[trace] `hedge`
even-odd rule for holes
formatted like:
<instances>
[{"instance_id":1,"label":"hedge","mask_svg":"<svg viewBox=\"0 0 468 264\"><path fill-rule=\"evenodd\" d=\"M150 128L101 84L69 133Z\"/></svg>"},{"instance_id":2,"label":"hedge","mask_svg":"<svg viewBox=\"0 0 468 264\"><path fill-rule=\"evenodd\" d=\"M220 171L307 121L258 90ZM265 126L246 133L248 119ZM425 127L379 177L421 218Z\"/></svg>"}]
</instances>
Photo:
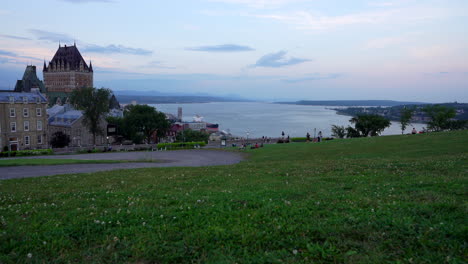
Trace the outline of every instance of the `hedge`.
<instances>
[{"instance_id":1,"label":"hedge","mask_svg":"<svg viewBox=\"0 0 468 264\"><path fill-rule=\"evenodd\" d=\"M205 146L207 144L204 142L180 142L178 143L161 143L157 144L157 148L160 149L194 149L196 146L201 147Z\"/></svg>"},{"instance_id":2,"label":"hedge","mask_svg":"<svg viewBox=\"0 0 468 264\"><path fill-rule=\"evenodd\" d=\"M307 140L307 138L305 137L293 137L292 139L291 137L291 142L306 142Z\"/></svg>"},{"instance_id":3,"label":"hedge","mask_svg":"<svg viewBox=\"0 0 468 264\"><path fill-rule=\"evenodd\" d=\"M0 157L13 157L18 156L16 157L25 156L44 155L48 155L53 154L53 153L52 149L37 149L35 150L26 150L12 151L8 151L0 152Z\"/></svg>"}]
</instances>

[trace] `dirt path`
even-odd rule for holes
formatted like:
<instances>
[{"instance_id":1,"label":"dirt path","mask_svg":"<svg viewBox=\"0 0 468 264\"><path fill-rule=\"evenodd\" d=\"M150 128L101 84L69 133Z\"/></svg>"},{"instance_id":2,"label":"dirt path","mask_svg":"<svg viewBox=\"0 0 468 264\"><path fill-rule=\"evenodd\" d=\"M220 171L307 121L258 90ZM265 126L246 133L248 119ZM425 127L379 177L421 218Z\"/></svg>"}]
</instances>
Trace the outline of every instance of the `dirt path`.
<instances>
[{"instance_id":1,"label":"dirt path","mask_svg":"<svg viewBox=\"0 0 468 264\"><path fill-rule=\"evenodd\" d=\"M122 152L100 153L72 155L56 155L33 157L25 157L22 159L69 159L92 160L132 160L139 161L138 163L123 163L101 164L80 164L58 165L36 166L28 166L0 167L0 179L7 179L46 176L55 175L77 173L86 173L122 169L157 167L188 167L211 166L236 164L243 160L242 154L233 152L209 150L181 150L177 151L143 152ZM150 162L146 163L141 161L151 161L153 160L160 162Z\"/></svg>"}]
</instances>

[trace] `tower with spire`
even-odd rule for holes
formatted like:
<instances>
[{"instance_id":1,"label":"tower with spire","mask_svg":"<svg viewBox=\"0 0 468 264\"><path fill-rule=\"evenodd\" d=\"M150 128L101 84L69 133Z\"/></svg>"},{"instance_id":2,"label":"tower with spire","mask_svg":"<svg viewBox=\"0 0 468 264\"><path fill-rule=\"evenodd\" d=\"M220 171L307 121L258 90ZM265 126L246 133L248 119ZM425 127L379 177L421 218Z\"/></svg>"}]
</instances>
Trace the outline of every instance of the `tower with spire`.
<instances>
[{"instance_id":1,"label":"tower with spire","mask_svg":"<svg viewBox=\"0 0 468 264\"><path fill-rule=\"evenodd\" d=\"M51 61L47 63L44 60L43 72L44 84L47 90L47 95L51 104L55 104L58 98L64 103L66 100L73 91L85 87L93 87L93 69L91 63L87 64L76 46L75 42L73 46L61 45L59 42L59 47Z\"/></svg>"}]
</instances>

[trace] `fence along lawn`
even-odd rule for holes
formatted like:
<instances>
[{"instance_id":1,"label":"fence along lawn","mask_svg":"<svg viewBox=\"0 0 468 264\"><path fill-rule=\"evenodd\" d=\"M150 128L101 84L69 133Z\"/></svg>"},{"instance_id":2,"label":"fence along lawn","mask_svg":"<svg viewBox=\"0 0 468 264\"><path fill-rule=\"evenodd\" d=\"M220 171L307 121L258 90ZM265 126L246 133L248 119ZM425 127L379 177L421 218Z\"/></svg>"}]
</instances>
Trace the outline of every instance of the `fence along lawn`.
<instances>
[{"instance_id":1,"label":"fence along lawn","mask_svg":"<svg viewBox=\"0 0 468 264\"><path fill-rule=\"evenodd\" d=\"M249 160L236 165L215 167L138 169L75 175L57 176L0 181L0 263L29 262L70 263L236 263L383 263L387 262L416 263L460 263L468 261L466 253L466 197L468 132L461 131L444 133L336 140L318 143L299 143L268 145L263 148L248 151L251 155Z\"/></svg>"}]
</instances>

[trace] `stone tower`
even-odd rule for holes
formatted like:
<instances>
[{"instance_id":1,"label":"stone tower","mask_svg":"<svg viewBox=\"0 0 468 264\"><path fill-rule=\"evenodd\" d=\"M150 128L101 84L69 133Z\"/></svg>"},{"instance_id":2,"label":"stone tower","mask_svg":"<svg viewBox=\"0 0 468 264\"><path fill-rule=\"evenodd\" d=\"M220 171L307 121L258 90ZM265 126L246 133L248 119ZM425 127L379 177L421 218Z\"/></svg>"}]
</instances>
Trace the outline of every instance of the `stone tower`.
<instances>
[{"instance_id":1,"label":"stone tower","mask_svg":"<svg viewBox=\"0 0 468 264\"><path fill-rule=\"evenodd\" d=\"M36 66L30 65L28 65L25 70L23 77L21 80L17 80L17 82L15 86L14 92L30 92L35 89L39 89L40 92L45 94L46 93L46 89L42 81L38 79L36 72Z\"/></svg>"},{"instance_id":2,"label":"stone tower","mask_svg":"<svg viewBox=\"0 0 468 264\"><path fill-rule=\"evenodd\" d=\"M75 44L72 46L66 46L61 47L60 45L52 60L47 65L44 61L43 72L44 83L47 90L47 95L49 100L49 104L55 104L57 101L66 102L71 92L82 87L93 87L93 70L91 62L87 64L81 55Z\"/></svg>"}]
</instances>

